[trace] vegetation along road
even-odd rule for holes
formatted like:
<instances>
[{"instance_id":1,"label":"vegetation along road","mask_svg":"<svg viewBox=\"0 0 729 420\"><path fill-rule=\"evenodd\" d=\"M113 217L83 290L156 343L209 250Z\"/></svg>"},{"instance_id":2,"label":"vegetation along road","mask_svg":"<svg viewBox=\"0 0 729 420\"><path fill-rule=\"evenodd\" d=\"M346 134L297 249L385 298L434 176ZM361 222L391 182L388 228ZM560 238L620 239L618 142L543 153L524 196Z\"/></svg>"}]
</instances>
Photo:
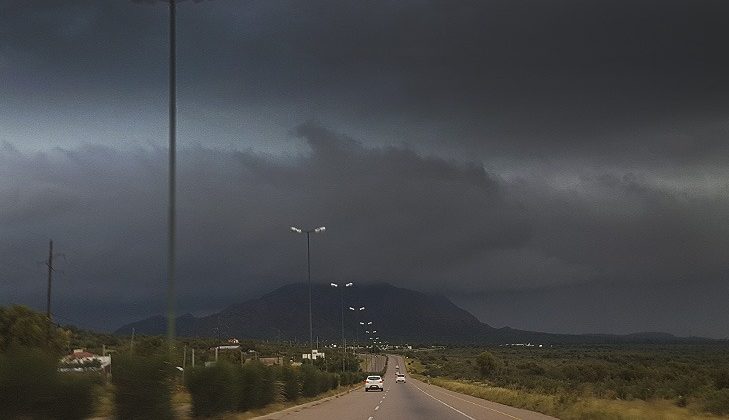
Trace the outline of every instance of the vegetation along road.
<instances>
[{"instance_id":1,"label":"vegetation along road","mask_svg":"<svg viewBox=\"0 0 729 420\"><path fill-rule=\"evenodd\" d=\"M515 408L454 392L416 380L407 374L405 361L401 356L391 355L388 360L384 392L366 392L362 389L328 401L296 410L269 415L264 419L307 420L334 419L358 419L369 420L392 419L476 420L495 420L518 419L525 420L554 419L543 414ZM395 374L397 365L407 378L407 383L395 383Z\"/></svg>"}]
</instances>

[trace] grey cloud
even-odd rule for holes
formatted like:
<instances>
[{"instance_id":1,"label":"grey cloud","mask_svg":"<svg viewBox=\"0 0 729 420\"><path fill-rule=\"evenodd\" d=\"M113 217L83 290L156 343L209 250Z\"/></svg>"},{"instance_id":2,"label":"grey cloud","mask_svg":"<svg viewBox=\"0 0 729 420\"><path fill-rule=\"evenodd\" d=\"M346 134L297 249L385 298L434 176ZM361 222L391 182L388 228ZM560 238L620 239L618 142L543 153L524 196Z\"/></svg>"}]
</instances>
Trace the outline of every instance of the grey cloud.
<instances>
[{"instance_id":1,"label":"grey cloud","mask_svg":"<svg viewBox=\"0 0 729 420\"><path fill-rule=\"evenodd\" d=\"M421 155L402 147L373 148L310 121L292 131L311 148L308 154L281 157L200 147L182 149L179 161L179 287L182 310L206 310L269 290L279 284L300 280L305 268L304 241L287 230L290 225L310 226L327 225L327 232L312 238L315 280L389 281L401 286L456 295L473 294L526 293L530 290L553 290L571 285L650 284L711 284L722 276L729 235L721 216L729 210L726 198L687 194L650 185L636 174L584 175L574 187L559 189L537 178L508 181L474 164ZM116 150L108 147L91 146L26 155L7 147L2 151L2 167L16 176L1 178L2 203L18 203L3 208L3 260L27 267L42 257L49 236L74 264L67 269L70 282L58 289L58 301L73 302L83 295L97 303L113 300L124 320L143 311L139 302L162 302L164 288L165 150L157 149ZM0 295L27 299L42 296L42 273L32 280L19 267ZM62 196L60 210L41 213L22 209L53 208ZM108 329L115 325L90 325Z\"/></svg>"},{"instance_id":2,"label":"grey cloud","mask_svg":"<svg viewBox=\"0 0 729 420\"><path fill-rule=\"evenodd\" d=\"M463 1L354 2L321 0L313 2L222 0L179 5L179 79L181 110L207 108L211 119L262 108L257 118L267 118L272 126L281 123L280 109L304 118L319 117L337 121L346 131L373 134L448 153L471 153L486 161L495 157L540 159L583 158L655 165L700 163L726 156L724 119L729 88L725 78L729 65L722 43L729 30L720 17L727 14L726 1L655 0L586 2L571 0L553 2ZM14 86L22 85L24 96L31 90L47 103L124 101L139 104L144 98L164 96L166 61L166 11L163 5L142 5L122 0L113 2L78 1L52 5L15 1L1 19L0 26L6 28L3 49L11 57L35 57L6 67Z\"/></svg>"}]
</instances>

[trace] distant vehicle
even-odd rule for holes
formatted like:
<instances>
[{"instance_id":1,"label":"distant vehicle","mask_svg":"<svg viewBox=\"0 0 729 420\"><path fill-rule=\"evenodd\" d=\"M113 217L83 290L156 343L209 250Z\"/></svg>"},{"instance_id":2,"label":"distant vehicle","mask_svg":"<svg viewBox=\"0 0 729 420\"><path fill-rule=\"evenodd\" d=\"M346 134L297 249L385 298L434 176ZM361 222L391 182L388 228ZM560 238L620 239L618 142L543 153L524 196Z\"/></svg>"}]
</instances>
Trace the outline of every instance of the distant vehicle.
<instances>
[{"instance_id":1,"label":"distant vehicle","mask_svg":"<svg viewBox=\"0 0 729 420\"><path fill-rule=\"evenodd\" d=\"M368 376L365 381L365 390L366 392L373 389L379 389L377 390L382 391L384 390L383 379L381 376Z\"/></svg>"},{"instance_id":2,"label":"distant vehicle","mask_svg":"<svg viewBox=\"0 0 729 420\"><path fill-rule=\"evenodd\" d=\"M399 369L399 365L396 365L395 369L396 368L398 371Z\"/></svg>"},{"instance_id":3,"label":"distant vehicle","mask_svg":"<svg viewBox=\"0 0 729 420\"><path fill-rule=\"evenodd\" d=\"M400 382L405 383L406 381L405 375L403 374L397 374L396 377L396 383Z\"/></svg>"}]
</instances>

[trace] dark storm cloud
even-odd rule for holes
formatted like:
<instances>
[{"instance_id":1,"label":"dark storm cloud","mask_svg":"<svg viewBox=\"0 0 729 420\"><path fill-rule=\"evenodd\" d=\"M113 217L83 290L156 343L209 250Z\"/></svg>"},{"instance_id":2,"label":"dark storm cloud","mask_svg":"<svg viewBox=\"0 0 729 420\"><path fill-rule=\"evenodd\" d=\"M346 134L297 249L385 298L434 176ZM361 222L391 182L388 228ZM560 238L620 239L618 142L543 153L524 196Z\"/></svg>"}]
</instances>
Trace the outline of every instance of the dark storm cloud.
<instances>
[{"instance_id":1,"label":"dark storm cloud","mask_svg":"<svg viewBox=\"0 0 729 420\"><path fill-rule=\"evenodd\" d=\"M726 270L728 193L729 61L723 44L729 36L726 1L512 1L402 1L398 2L217 0L181 2L178 8L178 93L180 157L180 307L205 312L302 277L303 241L286 230L290 224L330 227L313 239L316 278L385 282L458 296L487 321L514 319L522 327L587 331L592 327L624 332L636 329L671 329L681 295L712 308ZM86 324L109 329L124 321L160 311L164 287L165 207L166 141L167 9L163 1L7 1L0 4L0 142L0 206L0 258L9 280L0 287L2 301L43 302L43 267L37 265L51 236L68 259L59 280L57 308L80 315L105 312ZM611 296L620 308L648 307L653 324L607 322L609 310L589 321L590 307L577 302ZM542 317L527 308L551 303L583 309L569 320L555 310ZM691 323L728 314L718 310L693 314ZM727 335L719 324L711 324L704 334ZM519 301L520 313L493 301ZM305 141L289 142L287 133Z\"/></svg>"},{"instance_id":2,"label":"dark storm cloud","mask_svg":"<svg viewBox=\"0 0 729 420\"><path fill-rule=\"evenodd\" d=\"M725 1L504 1L417 1L395 2L316 1L312 2L219 0L212 2L185 2L179 6L179 50L181 111L193 114L196 107L240 116L242 106L261 107L260 113L274 124L280 123L281 113L293 113L305 119L322 115L337 120L340 127L417 144L447 153L459 150L478 154L480 158L543 159L586 157L602 162L635 162L654 165L700 163L707 159L724 162L728 130L724 120L727 110L729 58L723 52L729 29L722 19L729 11ZM134 102L165 89L166 10L162 4L140 4L122 0L111 2L80 1L41 6L33 2L12 2L3 17L5 58L26 72L16 76L29 89L53 81L56 89L72 88L79 99L109 101L108 92ZM35 73L48 73L51 79L27 80Z\"/></svg>"},{"instance_id":3,"label":"dark storm cloud","mask_svg":"<svg viewBox=\"0 0 729 420\"><path fill-rule=\"evenodd\" d=\"M377 124L416 126L415 135L402 135L409 141L417 141L420 134L445 147L466 147L479 153L522 157L563 156L584 156L614 159L632 158L640 161L702 159L725 152L726 127L722 119L726 112L728 87L725 75L729 65L722 46L729 33L720 16L729 11L725 2L647 1L588 2L576 1L542 2L484 1L464 2L436 1L395 3L321 2L307 5L251 6L255 29L230 28L231 16L221 14L223 6L210 12L209 20L220 23L184 51L195 58L192 71L206 79L200 84L210 90L246 98L283 97L320 109L344 108L339 114ZM704 130L706 123L715 125L715 134ZM222 61L202 59L212 53ZM642 133L637 142L634 133Z\"/></svg>"},{"instance_id":4,"label":"dark storm cloud","mask_svg":"<svg viewBox=\"0 0 729 420\"><path fill-rule=\"evenodd\" d=\"M290 225L310 226L327 225L327 233L313 236L313 269L317 280L391 281L401 286L447 293L455 296L555 289L569 285L648 284L709 284L722 278L723 256L729 249L729 229L721 217L729 208L728 200L653 188L633 175L586 177L571 188L558 191L536 179L507 181L473 164L420 155L406 148L373 148L311 122L297 127L294 133L310 147L310 154L286 158L197 147L181 151L179 188L180 294L182 310L208 310L301 278L304 271L304 239L287 231ZM10 261L12 276L3 286L2 295L17 299L42 296L42 272L30 277L29 267L42 258L48 235L68 257L66 280L58 280L58 302L77 302L79 297L128 309L126 317L143 312L139 302L161 302L163 289L165 150L140 150L125 152L94 146L24 155L8 145L2 151L1 215L4 234L3 261Z\"/></svg>"},{"instance_id":5,"label":"dark storm cloud","mask_svg":"<svg viewBox=\"0 0 729 420\"><path fill-rule=\"evenodd\" d=\"M183 150L180 159L179 203L181 296L197 296L199 304L237 293L267 290L274 285L301 279L304 242L287 231L290 224L327 224L329 231L314 241L317 277L374 280L437 281L436 274L486 251L521 247L531 236L517 205L509 201L502 183L477 166L422 157L406 149L367 149L357 142L335 134L313 123L300 126L296 131L311 146L311 155L290 160L270 160L265 156L197 148ZM121 152L105 147L89 146L79 149L62 149L25 155L8 146L3 151L2 224L7 234L2 256L31 265L41 257L47 234L75 262L68 275L84 283L93 279L96 287L83 292L86 299L134 302L160 296L164 231L164 181L165 153L161 150ZM19 272L5 288L3 296L38 295L38 284ZM59 286L58 300L73 299L74 294Z\"/></svg>"}]
</instances>

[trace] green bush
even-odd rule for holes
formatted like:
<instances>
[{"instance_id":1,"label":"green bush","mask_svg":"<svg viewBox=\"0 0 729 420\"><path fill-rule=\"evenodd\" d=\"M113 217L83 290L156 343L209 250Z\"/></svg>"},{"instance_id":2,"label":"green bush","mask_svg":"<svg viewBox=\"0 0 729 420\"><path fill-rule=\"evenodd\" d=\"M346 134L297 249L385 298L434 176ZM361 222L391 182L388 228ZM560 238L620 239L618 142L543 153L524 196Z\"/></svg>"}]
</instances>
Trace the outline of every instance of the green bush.
<instances>
[{"instance_id":1,"label":"green bush","mask_svg":"<svg viewBox=\"0 0 729 420\"><path fill-rule=\"evenodd\" d=\"M53 418L67 420L87 418L93 414L95 377L84 374L62 374L57 371L58 364L55 358L38 350L24 349L19 348L9 354L0 354L0 418Z\"/></svg>"},{"instance_id":2,"label":"green bush","mask_svg":"<svg viewBox=\"0 0 729 420\"><path fill-rule=\"evenodd\" d=\"M340 377L339 383L342 385L349 385L352 383L353 375L351 372L342 372L344 373L340 373L339 377Z\"/></svg>"},{"instance_id":3,"label":"green bush","mask_svg":"<svg viewBox=\"0 0 729 420\"><path fill-rule=\"evenodd\" d=\"M495 357L489 352L483 352L479 354L476 360L481 376L487 376L491 374L496 370L497 362Z\"/></svg>"},{"instance_id":4,"label":"green bush","mask_svg":"<svg viewBox=\"0 0 729 420\"><path fill-rule=\"evenodd\" d=\"M302 365L301 370L302 394L305 397L312 397L316 395L320 392L320 379L321 373L318 369L313 366L309 365Z\"/></svg>"},{"instance_id":5,"label":"green bush","mask_svg":"<svg viewBox=\"0 0 729 420\"><path fill-rule=\"evenodd\" d=\"M249 365L237 370L237 387L239 394L237 408L241 411L246 411L253 408L258 398L258 391L259 387L257 383L259 379L257 376L258 372Z\"/></svg>"},{"instance_id":6,"label":"green bush","mask_svg":"<svg viewBox=\"0 0 729 420\"><path fill-rule=\"evenodd\" d=\"M256 402L255 407L260 408L272 403L276 398L275 373L273 367L265 366L256 361L255 364L259 370L261 379L259 398Z\"/></svg>"},{"instance_id":7,"label":"green bush","mask_svg":"<svg viewBox=\"0 0 729 420\"><path fill-rule=\"evenodd\" d=\"M94 374L67 373L60 375L56 395L56 401L53 410L57 419L85 419L89 417L93 414L96 401L95 394L95 382L101 382L101 377Z\"/></svg>"},{"instance_id":8,"label":"green bush","mask_svg":"<svg viewBox=\"0 0 729 420\"><path fill-rule=\"evenodd\" d=\"M239 369L238 380L239 398L238 409L244 411L255 408L261 408L273 402L276 396L276 392L274 372L273 368L267 367L256 361L252 361L245 364Z\"/></svg>"},{"instance_id":9,"label":"green bush","mask_svg":"<svg viewBox=\"0 0 729 420\"><path fill-rule=\"evenodd\" d=\"M337 374L323 372L315 367L310 365L304 365L302 368L301 380L302 384L302 394L306 397L312 397L320 393L322 393L339 386L339 375Z\"/></svg>"},{"instance_id":10,"label":"green bush","mask_svg":"<svg viewBox=\"0 0 729 420\"><path fill-rule=\"evenodd\" d=\"M720 390L714 391L708 395L705 402L704 409L708 412L718 415L724 415L729 414L729 389L725 388Z\"/></svg>"},{"instance_id":11,"label":"green bush","mask_svg":"<svg viewBox=\"0 0 729 420\"><path fill-rule=\"evenodd\" d=\"M289 365L285 365L280 368L279 378L283 385L283 397L289 401L295 401L300 396L301 390L299 375L295 369Z\"/></svg>"},{"instance_id":12,"label":"green bush","mask_svg":"<svg viewBox=\"0 0 729 420\"><path fill-rule=\"evenodd\" d=\"M151 356L145 357L137 355L123 354L113 357L113 373L112 377L115 388L115 397L116 417L123 419L140 419L144 418L167 419L173 419L171 404L171 384L170 379L172 371L169 363L162 356Z\"/></svg>"},{"instance_id":13,"label":"green bush","mask_svg":"<svg viewBox=\"0 0 729 420\"><path fill-rule=\"evenodd\" d=\"M340 383L340 376L337 374L333 374L333 373L328 375L329 377L329 389L335 389L339 387Z\"/></svg>"},{"instance_id":14,"label":"green bush","mask_svg":"<svg viewBox=\"0 0 729 420\"><path fill-rule=\"evenodd\" d=\"M8 307L0 307L0 353L15 349L41 349L48 354L61 355L68 344L68 338L66 332L54 326L45 315L21 305L16 305Z\"/></svg>"},{"instance_id":15,"label":"green bush","mask_svg":"<svg viewBox=\"0 0 729 420\"><path fill-rule=\"evenodd\" d=\"M212 416L223 412L235 410L237 408L238 398L236 386L236 379L237 373L234 367L227 363L221 362L212 367L204 367L188 370L185 375L185 384L191 395L193 414L196 416Z\"/></svg>"},{"instance_id":16,"label":"green bush","mask_svg":"<svg viewBox=\"0 0 729 420\"><path fill-rule=\"evenodd\" d=\"M719 369L715 371L711 374L716 389L720 389L729 388L729 369L723 368L725 369Z\"/></svg>"}]
</instances>

